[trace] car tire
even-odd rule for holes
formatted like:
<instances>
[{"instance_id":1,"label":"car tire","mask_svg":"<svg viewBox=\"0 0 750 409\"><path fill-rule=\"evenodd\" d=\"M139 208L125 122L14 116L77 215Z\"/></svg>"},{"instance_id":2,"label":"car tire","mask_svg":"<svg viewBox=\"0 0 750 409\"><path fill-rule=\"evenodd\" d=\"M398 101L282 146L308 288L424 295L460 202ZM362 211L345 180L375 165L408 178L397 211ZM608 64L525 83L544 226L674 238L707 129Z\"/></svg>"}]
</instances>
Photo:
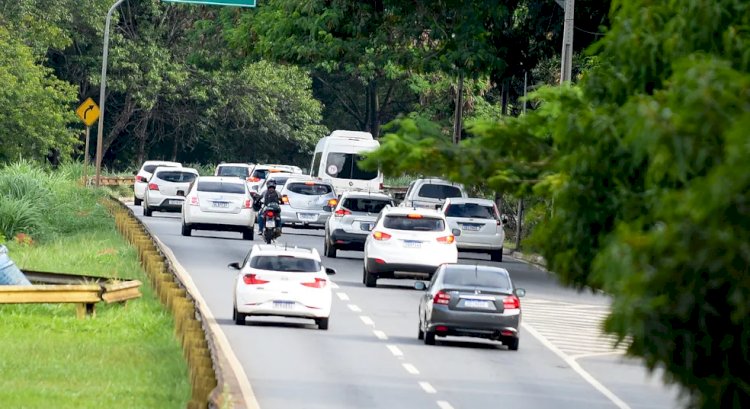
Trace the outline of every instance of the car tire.
<instances>
[{"instance_id":1,"label":"car tire","mask_svg":"<svg viewBox=\"0 0 750 409\"><path fill-rule=\"evenodd\" d=\"M246 324L245 320L248 314L244 314L237 311L236 306L233 311L233 318L236 325L244 325Z\"/></svg>"},{"instance_id":2,"label":"car tire","mask_svg":"<svg viewBox=\"0 0 750 409\"><path fill-rule=\"evenodd\" d=\"M435 332L429 331L425 331L424 336L424 343L427 345L435 345L436 341L435 342L436 336Z\"/></svg>"},{"instance_id":3,"label":"car tire","mask_svg":"<svg viewBox=\"0 0 750 409\"><path fill-rule=\"evenodd\" d=\"M363 267L363 282L367 288L372 288L376 287L377 283L377 276L374 274L367 271L366 267Z\"/></svg>"},{"instance_id":4,"label":"car tire","mask_svg":"<svg viewBox=\"0 0 750 409\"><path fill-rule=\"evenodd\" d=\"M187 237L191 236L192 232L192 228L188 225L183 222L181 228L181 232L182 236L186 236Z\"/></svg>"},{"instance_id":5,"label":"car tire","mask_svg":"<svg viewBox=\"0 0 750 409\"><path fill-rule=\"evenodd\" d=\"M249 228L242 233L242 236L243 240L254 240L254 228Z\"/></svg>"},{"instance_id":6,"label":"car tire","mask_svg":"<svg viewBox=\"0 0 750 409\"><path fill-rule=\"evenodd\" d=\"M331 258L336 258L337 256L337 249L334 244L329 244L328 249L328 254L327 256Z\"/></svg>"},{"instance_id":7,"label":"car tire","mask_svg":"<svg viewBox=\"0 0 750 409\"><path fill-rule=\"evenodd\" d=\"M141 206L142 204L142 199L138 199L138 198L134 196L134 205L137 206Z\"/></svg>"},{"instance_id":8,"label":"car tire","mask_svg":"<svg viewBox=\"0 0 750 409\"><path fill-rule=\"evenodd\" d=\"M500 250L494 250L490 252L491 261L496 262L502 262L503 260L503 248L498 249Z\"/></svg>"},{"instance_id":9,"label":"car tire","mask_svg":"<svg viewBox=\"0 0 750 409\"><path fill-rule=\"evenodd\" d=\"M328 317L326 318L319 318L315 320L315 321L317 325L320 330L328 330L329 326L329 319Z\"/></svg>"},{"instance_id":10,"label":"car tire","mask_svg":"<svg viewBox=\"0 0 750 409\"><path fill-rule=\"evenodd\" d=\"M421 319L419 324L418 331L418 340L424 340L425 334L423 330L422 329L422 324Z\"/></svg>"},{"instance_id":11,"label":"car tire","mask_svg":"<svg viewBox=\"0 0 750 409\"><path fill-rule=\"evenodd\" d=\"M148 206L144 204L143 207L143 215L146 217L151 217L153 212Z\"/></svg>"},{"instance_id":12,"label":"car tire","mask_svg":"<svg viewBox=\"0 0 750 409\"><path fill-rule=\"evenodd\" d=\"M507 346L509 350L513 351L517 351L519 348L519 338L513 338L504 343L507 345Z\"/></svg>"}]
</instances>

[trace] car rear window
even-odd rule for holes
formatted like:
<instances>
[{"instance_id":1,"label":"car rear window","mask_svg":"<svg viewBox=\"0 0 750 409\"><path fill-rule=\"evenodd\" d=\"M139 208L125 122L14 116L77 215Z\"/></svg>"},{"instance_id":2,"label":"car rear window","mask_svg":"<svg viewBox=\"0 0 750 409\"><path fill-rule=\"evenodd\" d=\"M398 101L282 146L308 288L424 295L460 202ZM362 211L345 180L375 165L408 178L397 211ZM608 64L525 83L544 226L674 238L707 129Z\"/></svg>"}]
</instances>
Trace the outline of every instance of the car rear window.
<instances>
[{"instance_id":1,"label":"car rear window","mask_svg":"<svg viewBox=\"0 0 750 409\"><path fill-rule=\"evenodd\" d=\"M154 170L159 167L176 167L175 165L163 164L154 164L152 165L145 165L143 168L143 170L149 173L153 173Z\"/></svg>"},{"instance_id":2,"label":"car rear window","mask_svg":"<svg viewBox=\"0 0 750 409\"><path fill-rule=\"evenodd\" d=\"M231 183L225 182L203 181L198 182L197 190L200 192L230 193L237 194L244 194L246 188L244 183Z\"/></svg>"},{"instance_id":3,"label":"car rear window","mask_svg":"<svg viewBox=\"0 0 750 409\"><path fill-rule=\"evenodd\" d=\"M361 155L349 153L332 152L328 154L326 168L326 173L331 176L336 178L362 180L370 180L375 179L378 175L377 171L364 170L359 167L359 163L363 158Z\"/></svg>"},{"instance_id":4,"label":"car rear window","mask_svg":"<svg viewBox=\"0 0 750 409\"><path fill-rule=\"evenodd\" d=\"M420 189L417 196L428 198L440 199L444 199L452 197L462 197L461 189L455 186L440 184L424 184Z\"/></svg>"},{"instance_id":5,"label":"car rear window","mask_svg":"<svg viewBox=\"0 0 750 409\"><path fill-rule=\"evenodd\" d=\"M312 196L318 196L328 194L332 192L333 190L331 186L326 184L314 183L302 183L295 182L287 185L285 190L298 194Z\"/></svg>"},{"instance_id":6,"label":"car rear window","mask_svg":"<svg viewBox=\"0 0 750 409\"><path fill-rule=\"evenodd\" d=\"M220 166L217 173L217 176L238 177L242 177L244 178L249 176L249 170L247 167L233 166Z\"/></svg>"},{"instance_id":7,"label":"car rear window","mask_svg":"<svg viewBox=\"0 0 750 409\"><path fill-rule=\"evenodd\" d=\"M155 175L160 179L168 182L183 183L189 183L193 181L197 178L197 175L193 173L180 171L174 170L176 171L161 171Z\"/></svg>"},{"instance_id":8,"label":"car rear window","mask_svg":"<svg viewBox=\"0 0 750 409\"><path fill-rule=\"evenodd\" d=\"M387 215L384 220L384 227L397 230L420 231L441 231L445 229L445 224L443 219L428 217L421 217L417 218L404 215Z\"/></svg>"},{"instance_id":9,"label":"car rear window","mask_svg":"<svg viewBox=\"0 0 750 409\"><path fill-rule=\"evenodd\" d=\"M357 198L347 198L341 206L353 212L374 213L379 213L387 205L393 205L392 201L385 199Z\"/></svg>"},{"instance_id":10,"label":"car rear window","mask_svg":"<svg viewBox=\"0 0 750 409\"><path fill-rule=\"evenodd\" d=\"M264 255L260 255L251 258L250 263L251 268L274 271L287 272L316 272L321 270L321 266L319 262L313 259L284 255L276 256Z\"/></svg>"},{"instance_id":11,"label":"car rear window","mask_svg":"<svg viewBox=\"0 0 750 409\"><path fill-rule=\"evenodd\" d=\"M268 169L257 169L253 171L252 177L258 178L260 179L264 179L266 178L269 171Z\"/></svg>"},{"instance_id":12,"label":"car rear window","mask_svg":"<svg viewBox=\"0 0 750 409\"><path fill-rule=\"evenodd\" d=\"M284 186L289 178L289 177L284 178L276 177L272 177L274 178L269 178L266 184L266 186L268 182L272 181L276 183L277 190Z\"/></svg>"},{"instance_id":13,"label":"car rear window","mask_svg":"<svg viewBox=\"0 0 750 409\"><path fill-rule=\"evenodd\" d=\"M445 213L447 217L462 217L469 218L492 219L497 219L494 208L490 206L481 205L474 203L467 203L465 204L452 204L447 208Z\"/></svg>"},{"instance_id":14,"label":"car rear window","mask_svg":"<svg viewBox=\"0 0 750 409\"><path fill-rule=\"evenodd\" d=\"M483 287L510 289L510 281L507 275L499 271L488 270L479 268L475 270L463 268L457 269L451 269L449 266L444 273L443 282L445 285L458 286Z\"/></svg>"}]
</instances>

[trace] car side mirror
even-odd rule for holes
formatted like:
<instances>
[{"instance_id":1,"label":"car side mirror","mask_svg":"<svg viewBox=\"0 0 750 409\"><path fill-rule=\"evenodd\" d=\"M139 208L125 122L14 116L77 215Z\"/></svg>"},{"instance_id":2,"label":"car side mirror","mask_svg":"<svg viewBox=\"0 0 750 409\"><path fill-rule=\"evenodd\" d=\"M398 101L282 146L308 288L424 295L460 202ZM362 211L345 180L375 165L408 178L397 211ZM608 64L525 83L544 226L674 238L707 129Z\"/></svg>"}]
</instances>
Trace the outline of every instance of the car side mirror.
<instances>
[{"instance_id":1,"label":"car side mirror","mask_svg":"<svg viewBox=\"0 0 750 409\"><path fill-rule=\"evenodd\" d=\"M326 274L329 275L334 275L336 274L336 270L335 269L326 267L325 270Z\"/></svg>"},{"instance_id":2,"label":"car side mirror","mask_svg":"<svg viewBox=\"0 0 750 409\"><path fill-rule=\"evenodd\" d=\"M423 291L427 290L428 287L427 284L421 281L417 281L414 283L414 287L416 290Z\"/></svg>"},{"instance_id":3,"label":"car side mirror","mask_svg":"<svg viewBox=\"0 0 750 409\"><path fill-rule=\"evenodd\" d=\"M516 288L515 291L515 295L520 298L524 297L526 294L526 290L523 288Z\"/></svg>"},{"instance_id":4,"label":"car side mirror","mask_svg":"<svg viewBox=\"0 0 750 409\"><path fill-rule=\"evenodd\" d=\"M239 270L241 269L239 262L234 262L229 264L228 265L228 266L230 269Z\"/></svg>"},{"instance_id":5,"label":"car side mirror","mask_svg":"<svg viewBox=\"0 0 750 409\"><path fill-rule=\"evenodd\" d=\"M461 235L461 230L457 229L452 229L452 234L457 237Z\"/></svg>"},{"instance_id":6,"label":"car side mirror","mask_svg":"<svg viewBox=\"0 0 750 409\"><path fill-rule=\"evenodd\" d=\"M139 171L134 171L131 173L135 176L137 176L138 172Z\"/></svg>"},{"instance_id":7,"label":"car side mirror","mask_svg":"<svg viewBox=\"0 0 750 409\"><path fill-rule=\"evenodd\" d=\"M508 220L507 216L502 216L501 221L503 225L504 225L508 224Z\"/></svg>"}]
</instances>

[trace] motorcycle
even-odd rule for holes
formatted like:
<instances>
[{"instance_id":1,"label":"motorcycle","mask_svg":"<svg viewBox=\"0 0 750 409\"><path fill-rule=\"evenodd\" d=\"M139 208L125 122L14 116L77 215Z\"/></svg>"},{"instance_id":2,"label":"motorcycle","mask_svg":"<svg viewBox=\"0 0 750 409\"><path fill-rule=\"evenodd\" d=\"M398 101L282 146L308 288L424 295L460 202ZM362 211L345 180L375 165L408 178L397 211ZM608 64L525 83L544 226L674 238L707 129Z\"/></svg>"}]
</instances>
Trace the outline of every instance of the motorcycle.
<instances>
[{"instance_id":1,"label":"motorcycle","mask_svg":"<svg viewBox=\"0 0 750 409\"><path fill-rule=\"evenodd\" d=\"M268 244L280 237L282 232L280 214L281 209L279 205L275 203L266 206L261 210L261 214L264 220L264 224L263 237L266 243Z\"/></svg>"}]
</instances>

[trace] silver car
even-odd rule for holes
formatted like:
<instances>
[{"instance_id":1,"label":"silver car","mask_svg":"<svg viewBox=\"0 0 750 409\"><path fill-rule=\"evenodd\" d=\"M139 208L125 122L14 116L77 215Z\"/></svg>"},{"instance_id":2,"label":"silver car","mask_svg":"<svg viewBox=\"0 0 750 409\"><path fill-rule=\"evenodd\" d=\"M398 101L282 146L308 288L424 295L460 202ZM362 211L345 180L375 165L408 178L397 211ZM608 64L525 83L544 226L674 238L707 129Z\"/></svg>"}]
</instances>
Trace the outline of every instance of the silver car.
<instances>
[{"instance_id":1,"label":"silver car","mask_svg":"<svg viewBox=\"0 0 750 409\"><path fill-rule=\"evenodd\" d=\"M525 296L525 290L521 288L514 288L507 270L497 267L478 265L444 264L435 273L429 285L419 281L414 284L417 290L426 290L419 303L419 320L418 339L424 340L425 344L434 345L437 336L441 337L452 336L485 338L500 341L511 350L519 350L519 330L521 322L521 307L519 298Z\"/></svg>"},{"instance_id":2,"label":"silver car","mask_svg":"<svg viewBox=\"0 0 750 409\"><path fill-rule=\"evenodd\" d=\"M395 206L393 199L385 194L376 193L346 192L341 197L331 216L326 223L324 243L324 255L335 259L338 250L349 250L362 251L368 235L382 209L388 206Z\"/></svg>"},{"instance_id":3,"label":"silver car","mask_svg":"<svg viewBox=\"0 0 750 409\"><path fill-rule=\"evenodd\" d=\"M507 222L507 218L501 217L495 203L491 200L475 198L447 198L442 210L451 228L461 230L461 235L456 238L457 248L463 252L471 252L488 253L492 261L503 262L503 249L505 238L504 226Z\"/></svg>"},{"instance_id":4,"label":"silver car","mask_svg":"<svg viewBox=\"0 0 750 409\"><path fill-rule=\"evenodd\" d=\"M338 201L333 186L330 182L310 179L309 177L295 177L289 179L280 191L281 203L281 225L299 228L324 228L327 219L331 216L332 212Z\"/></svg>"}]
</instances>

